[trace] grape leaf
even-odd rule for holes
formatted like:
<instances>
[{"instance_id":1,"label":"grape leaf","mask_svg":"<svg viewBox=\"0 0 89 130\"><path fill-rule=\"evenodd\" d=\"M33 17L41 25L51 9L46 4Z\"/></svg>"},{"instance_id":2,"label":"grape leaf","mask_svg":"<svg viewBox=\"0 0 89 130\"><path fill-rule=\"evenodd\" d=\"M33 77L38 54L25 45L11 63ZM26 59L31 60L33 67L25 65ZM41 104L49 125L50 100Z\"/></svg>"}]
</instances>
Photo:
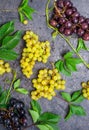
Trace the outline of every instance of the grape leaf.
<instances>
[{"instance_id":1,"label":"grape leaf","mask_svg":"<svg viewBox=\"0 0 89 130\"><path fill-rule=\"evenodd\" d=\"M14 30L14 23L15 22L11 21L5 24L0 27L0 40L1 40L6 36L13 32ZM2 42L1 41L1 43L2 43Z\"/></svg>"},{"instance_id":2,"label":"grape leaf","mask_svg":"<svg viewBox=\"0 0 89 130\"><path fill-rule=\"evenodd\" d=\"M64 59L71 58L73 56L73 52L68 52L64 55Z\"/></svg>"},{"instance_id":3,"label":"grape leaf","mask_svg":"<svg viewBox=\"0 0 89 130\"><path fill-rule=\"evenodd\" d=\"M89 50L89 48L87 48L85 44L83 39L81 38L78 39L78 44L76 49L77 51L78 52L83 49L84 50Z\"/></svg>"},{"instance_id":4,"label":"grape leaf","mask_svg":"<svg viewBox=\"0 0 89 130\"><path fill-rule=\"evenodd\" d=\"M71 72L77 71L76 65L74 64L72 64L68 61L70 60L66 60L65 64L67 68L70 72L73 71Z\"/></svg>"},{"instance_id":5,"label":"grape leaf","mask_svg":"<svg viewBox=\"0 0 89 130\"><path fill-rule=\"evenodd\" d=\"M19 42L21 38L21 33L22 35L21 31L17 31L13 36L7 36L3 39L1 48L8 49L10 50L16 47Z\"/></svg>"},{"instance_id":6,"label":"grape leaf","mask_svg":"<svg viewBox=\"0 0 89 130\"><path fill-rule=\"evenodd\" d=\"M69 102L71 101L71 97L69 93L65 92L61 92L61 94L62 98Z\"/></svg>"},{"instance_id":7,"label":"grape leaf","mask_svg":"<svg viewBox=\"0 0 89 130\"><path fill-rule=\"evenodd\" d=\"M83 95L80 95L79 97L72 101L72 103L78 104L82 102L84 99Z\"/></svg>"},{"instance_id":8,"label":"grape leaf","mask_svg":"<svg viewBox=\"0 0 89 130\"><path fill-rule=\"evenodd\" d=\"M20 79L19 79L15 81L13 85L14 87L14 89L16 89L20 87L20 83L21 83Z\"/></svg>"},{"instance_id":9,"label":"grape leaf","mask_svg":"<svg viewBox=\"0 0 89 130\"><path fill-rule=\"evenodd\" d=\"M12 50L0 49L0 59L7 60L13 60L17 59L18 55L15 51Z\"/></svg>"},{"instance_id":10,"label":"grape leaf","mask_svg":"<svg viewBox=\"0 0 89 130\"><path fill-rule=\"evenodd\" d=\"M41 130L50 130L47 126L43 125L35 125Z\"/></svg>"},{"instance_id":11,"label":"grape leaf","mask_svg":"<svg viewBox=\"0 0 89 130\"><path fill-rule=\"evenodd\" d=\"M41 114L41 108L38 102L34 100L32 100L31 103L32 109L40 114Z\"/></svg>"},{"instance_id":12,"label":"grape leaf","mask_svg":"<svg viewBox=\"0 0 89 130\"><path fill-rule=\"evenodd\" d=\"M38 122L43 122L47 124L47 123L51 123L54 124L58 123L59 119L60 121L60 116L57 115L49 112L44 112L46 113L41 114L38 120Z\"/></svg>"},{"instance_id":13,"label":"grape leaf","mask_svg":"<svg viewBox=\"0 0 89 130\"><path fill-rule=\"evenodd\" d=\"M15 91L20 93L26 95L29 93L27 89L23 88L16 88Z\"/></svg>"},{"instance_id":14,"label":"grape leaf","mask_svg":"<svg viewBox=\"0 0 89 130\"><path fill-rule=\"evenodd\" d=\"M80 90L73 92L72 97L71 96L72 101L76 100L81 94L81 90Z\"/></svg>"},{"instance_id":15,"label":"grape leaf","mask_svg":"<svg viewBox=\"0 0 89 130\"><path fill-rule=\"evenodd\" d=\"M70 107L69 110L69 111L65 118L65 121L69 120L73 114L71 111Z\"/></svg>"},{"instance_id":16,"label":"grape leaf","mask_svg":"<svg viewBox=\"0 0 89 130\"><path fill-rule=\"evenodd\" d=\"M86 114L86 113L83 107L81 106L74 105L70 105L71 112L76 115L81 116L85 116Z\"/></svg>"},{"instance_id":17,"label":"grape leaf","mask_svg":"<svg viewBox=\"0 0 89 130\"><path fill-rule=\"evenodd\" d=\"M39 118L39 113L33 110L29 110L29 112L31 115L34 122L35 124Z\"/></svg>"},{"instance_id":18,"label":"grape leaf","mask_svg":"<svg viewBox=\"0 0 89 130\"><path fill-rule=\"evenodd\" d=\"M28 5L28 0L23 0L19 7L18 6L18 11L20 18L20 22L21 20L22 24L25 19L26 18L30 20L32 20L32 14L36 11Z\"/></svg>"}]
</instances>

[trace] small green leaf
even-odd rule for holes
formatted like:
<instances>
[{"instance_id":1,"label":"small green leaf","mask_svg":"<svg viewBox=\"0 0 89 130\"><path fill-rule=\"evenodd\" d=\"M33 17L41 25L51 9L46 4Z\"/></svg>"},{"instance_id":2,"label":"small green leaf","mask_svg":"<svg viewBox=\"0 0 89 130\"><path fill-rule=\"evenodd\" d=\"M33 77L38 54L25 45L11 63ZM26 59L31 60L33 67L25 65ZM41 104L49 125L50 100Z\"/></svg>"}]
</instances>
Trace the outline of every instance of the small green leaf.
<instances>
[{"instance_id":1,"label":"small green leaf","mask_svg":"<svg viewBox=\"0 0 89 130\"><path fill-rule=\"evenodd\" d=\"M31 103L32 109L40 114L41 112L41 108L38 102L34 100L32 100Z\"/></svg>"},{"instance_id":2,"label":"small green leaf","mask_svg":"<svg viewBox=\"0 0 89 130\"><path fill-rule=\"evenodd\" d=\"M60 116L57 115L49 112L44 112L46 113L41 114L38 120L38 122L43 122L47 124L47 123L51 123L54 124L58 123L59 119L60 121Z\"/></svg>"},{"instance_id":3,"label":"small green leaf","mask_svg":"<svg viewBox=\"0 0 89 130\"><path fill-rule=\"evenodd\" d=\"M75 65L70 63L69 60L66 60L65 64L68 70L71 72L77 71L77 69Z\"/></svg>"},{"instance_id":4,"label":"small green leaf","mask_svg":"<svg viewBox=\"0 0 89 130\"><path fill-rule=\"evenodd\" d=\"M27 95L29 93L27 89L23 88L18 88L14 90L17 92L25 95Z\"/></svg>"},{"instance_id":5,"label":"small green leaf","mask_svg":"<svg viewBox=\"0 0 89 130\"><path fill-rule=\"evenodd\" d=\"M16 89L20 87L20 83L21 83L20 79L19 79L15 81L14 84L14 89Z\"/></svg>"},{"instance_id":6,"label":"small green leaf","mask_svg":"<svg viewBox=\"0 0 89 130\"><path fill-rule=\"evenodd\" d=\"M67 76L70 76L71 74L72 73L68 71L65 66L63 61L61 61L59 68L60 72Z\"/></svg>"},{"instance_id":7,"label":"small green leaf","mask_svg":"<svg viewBox=\"0 0 89 130\"><path fill-rule=\"evenodd\" d=\"M21 20L22 24L25 19L25 17L23 13L21 12L19 12L20 22Z\"/></svg>"},{"instance_id":8,"label":"small green leaf","mask_svg":"<svg viewBox=\"0 0 89 130\"><path fill-rule=\"evenodd\" d=\"M35 125L41 130L50 130L47 126L43 125Z\"/></svg>"},{"instance_id":9,"label":"small green leaf","mask_svg":"<svg viewBox=\"0 0 89 130\"><path fill-rule=\"evenodd\" d=\"M84 99L83 95L81 95L76 99L71 102L77 104L78 104L82 102L85 98Z\"/></svg>"},{"instance_id":10,"label":"small green leaf","mask_svg":"<svg viewBox=\"0 0 89 130\"><path fill-rule=\"evenodd\" d=\"M69 111L65 118L65 121L69 120L73 114L72 113L70 108L69 107Z\"/></svg>"},{"instance_id":11,"label":"small green leaf","mask_svg":"<svg viewBox=\"0 0 89 130\"><path fill-rule=\"evenodd\" d=\"M62 98L69 102L71 101L71 97L69 93L65 92L61 92L61 94Z\"/></svg>"},{"instance_id":12,"label":"small green leaf","mask_svg":"<svg viewBox=\"0 0 89 130\"><path fill-rule=\"evenodd\" d=\"M58 33L58 31L54 31L52 34L52 38L55 39L57 37Z\"/></svg>"},{"instance_id":13,"label":"small green leaf","mask_svg":"<svg viewBox=\"0 0 89 130\"><path fill-rule=\"evenodd\" d=\"M55 130L52 128L53 127L47 124L45 126L49 128L49 130Z\"/></svg>"},{"instance_id":14,"label":"small green leaf","mask_svg":"<svg viewBox=\"0 0 89 130\"><path fill-rule=\"evenodd\" d=\"M14 30L14 23L15 22L11 21L5 24L0 27L0 40L1 40L6 36L13 32Z\"/></svg>"},{"instance_id":15,"label":"small green leaf","mask_svg":"<svg viewBox=\"0 0 89 130\"><path fill-rule=\"evenodd\" d=\"M69 58L68 60L74 64L78 64L82 63L81 59L79 58Z\"/></svg>"},{"instance_id":16,"label":"small green leaf","mask_svg":"<svg viewBox=\"0 0 89 130\"><path fill-rule=\"evenodd\" d=\"M7 94L8 90L5 90L1 93L0 98L0 103L1 105L5 104ZM9 100L9 99L8 98L8 100Z\"/></svg>"},{"instance_id":17,"label":"small green leaf","mask_svg":"<svg viewBox=\"0 0 89 130\"><path fill-rule=\"evenodd\" d=\"M81 92L81 90L80 90L73 92L73 93L71 98L73 102L73 100L77 100L75 99L77 98L80 96Z\"/></svg>"},{"instance_id":18,"label":"small green leaf","mask_svg":"<svg viewBox=\"0 0 89 130\"><path fill-rule=\"evenodd\" d=\"M27 6L28 2L28 0L22 0L22 1L20 5L21 8L23 8Z\"/></svg>"},{"instance_id":19,"label":"small green leaf","mask_svg":"<svg viewBox=\"0 0 89 130\"><path fill-rule=\"evenodd\" d=\"M83 107L81 106L74 105L70 105L71 112L76 115L81 116L85 116L86 114L86 113Z\"/></svg>"},{"instance_id":20,"label":"small green leaf","mask_svg":"<svg viewBox=\"0 0 89 130\"><path fill-rule=\"evenodd\" d=\"M0 85L0 96L2 92L2 87Z\"/></svg>"},{"instance_id":21,"label":"small green leaf","mask_svg":"<svg viewBox=\"0 0 89 130\"><path fill-rule=\"evenodd\" d=\"M29 110L29 112L31 115L34 122L35 124L39 118L39 113L35 111L31 110Z\"/></svg>"},{"instance_id":22,"label":"small green leaf","mask_svg":"<svg viewBox=\"0 0 89 130\"><path fill-rule=\"evenodd\" d=\"M32 20L32 13L28 13L30 12L27 10L27 7L23 9L22 12L25 16L26 17L30 20Z\"/></svg>"},{"instance_id":23,"label":"small green leaf","mask_svg":"<svg viewBox=\"0 0 89 130\"><path fill-rule=\"evenodd\" d=\"M54 64L56 69L59 71L59 67L62 61L63 60L57 60L59 61L55 62L55 64Z\"/></svg>"},{"instance_id":24,"label":"small green leaf","mask_svg":"<svg viewBox=\"0 0 89 130\"><path fill-rule=\"evenodd\" d=\"M83 39L81 38L78 39L78 44L76 49L78 53L81 49L85 50L89 50L86 46Z\"/></svg>"},{"instance_id":25,"label":"small green leaf","mask_svg":"<svg viewBox=\"0 0 89 130\"><path fill-rule=\"evenodd\" d=\"M0 59L7 60L13 60L17 59L18 55L17 53L12 50L0 49Z\"/></svg>"},{"instance_id":26,"label":"small green leaf","mask_svg":"<svg viewBox=\"0 0 89 130\"><path fill-rule=\"evenodd\" d=\"M73 56L73 52L68 52L64 55L64 59L71 58Z\"/></svg>"},{"instance_id":27,"label":"small green leaf","mask_svg":"<svg viewBox=\"0 0 89 130\"><path fill-rule=\"evenodd\" d=\"M3 39L2 44L2 48L11 50L11 49L15 48L18 44L21 38L21 33L22 35L21 31L16 32L13 36L7 36Z\"/></svg>"}]
</instances>

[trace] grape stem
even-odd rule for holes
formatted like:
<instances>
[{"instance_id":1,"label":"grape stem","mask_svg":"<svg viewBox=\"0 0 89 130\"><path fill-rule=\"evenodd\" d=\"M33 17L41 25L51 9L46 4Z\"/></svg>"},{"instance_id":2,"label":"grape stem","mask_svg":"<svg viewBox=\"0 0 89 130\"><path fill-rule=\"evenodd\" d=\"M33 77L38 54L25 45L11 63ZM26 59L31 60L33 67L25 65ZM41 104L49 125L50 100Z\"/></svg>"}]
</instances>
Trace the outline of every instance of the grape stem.
<instances>
[{"instance_id":1,"label":"grape stem","mask_svg":"<svg viewBox=\"0 0 89 130\"><path fill-rule=\"evenodd\" d=\"M45 9L46 13L46 20L47 26L57 32L61 37L62 38L66 41L66 42L72 49L75 53L81 60L84 65L89 69L89 64L86 63L86 62L82 57L76 50L73 46L69 39L64 36L64 35L59 32L57 28L53 27L49 24L49 8L50 0L48 0L46 6L46 11Z\"/></svg>"},{"instance_id":2,"label":"grape stem","mask_svg":"<svg viewBox=\"0 0 89 130\"><path fill-rule=\"evenodd\" d=\"M12 89L14 81L16 80L16 71L13 71L13 78L9 88L5 102L5 104L6 104L11 94Z\"/></svg>"},{"instance_id":3,"label":"grape stem","mask_svg":"<svg viewBox=\"0 0 89 130\"><path fill-rule=\"evenodd\" d=\"M65 102L67 102L68 104L72 104L71 103L64 99L60 96L58 96L56 95L55 97L64 101Z\"/></svg>"},{"instance_id":4,"label":"grape stem","mask_svg":"<svg viewBox=\"0 0 89 130\"><path fill-rule=\"evenodd\" d=\"M0 12L17 12L17 10L13 9L9 10L11 9L0 9Z\"/></svg>"}]
</instances>

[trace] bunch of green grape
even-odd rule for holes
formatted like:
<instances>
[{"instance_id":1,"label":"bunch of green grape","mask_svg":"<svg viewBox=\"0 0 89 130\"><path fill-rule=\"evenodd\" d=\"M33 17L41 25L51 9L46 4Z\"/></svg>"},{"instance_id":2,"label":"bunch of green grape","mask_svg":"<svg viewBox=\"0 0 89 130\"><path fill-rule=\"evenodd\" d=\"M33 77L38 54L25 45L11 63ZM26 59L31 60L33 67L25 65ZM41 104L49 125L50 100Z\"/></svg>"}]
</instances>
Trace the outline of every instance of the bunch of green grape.
<instances>
[{"instance_id":1,"label":"bunch of green grape","mask_svg":"<svg viewBox=\"0 0 89 130\"><path fill-rule=\"evenodd\" d=\"M40 42L38 38L38 35L37 35L31 31L26 31L26 33L23 38L25 40L26 44L26 46L23 50L22 57L20 61L20 63L22 70L23 74L28 78L30 78L30 77L33 73L33 68L36 62L36 61L46 63L50 55L50 43L48 41L44 42Z\"/></svg>"},{"instance_id":2,"label":"bunch of green grape","mask_svg":"<svg viewBox=\"0 0 89 130\"><path fill-rule=\"evenodd\" d=\"M51 100L53 96L54 96L56 95L55 90L64 90L65 88L65 80L62 79L60 74L59 73L57 69L51 69L53 70L47 69L42 69L44 70L40 70L38 76L38 77L39 78L35 79L32 80L33 86L36 90L32 91L31 94L32 99L37 100L42 97L47 98L49 100Z\"/></svg>"},{"instance_id":3,"label":"bunch of green grape","mask_svg":"<svg viewBox=\"0 0 89 130\"><path fill-rule=\"evenodd\" d=\"M11 72L11 69L9 63L6 63L2 60L0 60L0 75L4 75L2 74Z\"/></svg>"},{"instance_id":4,"label":"bunch of green grape","mask_svg":"<svg viewBox=\"0 0 89 130\"><path fill-rule=\"evenodd\" d=\"M82 87L82 92L84 97L89 100L89 81L85 82L83 82L82 85L83 89Z\"/></svg>"}]
</instances>

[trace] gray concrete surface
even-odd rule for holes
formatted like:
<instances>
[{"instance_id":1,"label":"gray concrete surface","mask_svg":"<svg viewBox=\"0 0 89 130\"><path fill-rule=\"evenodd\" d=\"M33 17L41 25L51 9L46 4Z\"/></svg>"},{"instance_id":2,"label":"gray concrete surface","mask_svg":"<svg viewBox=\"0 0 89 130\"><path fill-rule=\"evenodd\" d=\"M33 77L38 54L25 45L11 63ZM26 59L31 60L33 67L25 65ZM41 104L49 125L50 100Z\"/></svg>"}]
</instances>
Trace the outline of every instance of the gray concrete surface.
<instances>
[{"instance_id":1,"label":"gray concrete surface","mask_svg":"<svg viewBox=\"0 0 89 130\"><path fill-rule=\"evenodd\" d=\"M37 14L34 14L33 17L33 21L29 21L29 24L26 26L22 25L19 21L17 12L2 12L1 10L3 9L7 9L16 10L21 1L17 0L0 0L0 20L0 24L2 24L8 21L15 19L16 20L15 27L16 25L16 30L31 30L38 34L40 38L41 41L47 40L48 39L51 43L51 56L47 64L37 63L33 71L34 71L34 75L29 79L27 79L22 75L21 70L19 66L19 61L24 44L22 40L17 48L16 47L17 53L18 51L20 55L19 58L15 61L10 63L12 68L16 69L18 73L18 78L21 78L21 86L27 88L30 92L33 88L32 89L31 79L37 76L36 73L37 75L38 70L45 67L49 68L51 67L50 62L54 62L58 59L61 58L61 54L62 52L70 49L70 48L66 43L64 40L59 37L53 42L52 39L51 34L52 30L48 29L46 25L45 12L45 7L47 0L33 0L33 2L28 1L30 5L37 10ZM85 109L87 113L87 116L83 117L81 117L73 116L69 121L65 122L63 118L66 114L67 109L67 104L64 102L55 98L51 101L48 101L44 99L40 99L39 102L41 105L43 109L43 111L49 111L53 112L62 116L62 119L60 123L59 124L59 128L60 126L61 130L89 130L89 101L85 100L82 104L82 105ZM70 77L63 76L63 77L66 81L66 91L71 93L72 92L81 88L81 82L89 80L89 70L82 64L80 65L78 65L78 72L72 74L72 76ZM87 0L76 0L74 1L72 0L73 3L84 16L89 17L89 1ZM29 96L20 95L16 93L14 93L13 96L18 98L24 101L27 107L29 106L30 98ZM9 74L9 75L6 74L2 77L1 75L0 80L0 85L8 87L9 83L8 85L6 82L4 82L7 77L11 79L13 75ZM89 53L82 51L81 54L85 59L88 63L89 61ZM71 40L74 45L76 45L77 38L75 37L77 36L73 36L73 37ZM27 129L29 130L37 130L36 126L31 128ZM1 126L0 125L0 130L4 130L6 129ZM31 119L29 116L29 122L31 125ZM88 42L86 42L87 46L89 46Z\"/></svg>"}]
</instances>

